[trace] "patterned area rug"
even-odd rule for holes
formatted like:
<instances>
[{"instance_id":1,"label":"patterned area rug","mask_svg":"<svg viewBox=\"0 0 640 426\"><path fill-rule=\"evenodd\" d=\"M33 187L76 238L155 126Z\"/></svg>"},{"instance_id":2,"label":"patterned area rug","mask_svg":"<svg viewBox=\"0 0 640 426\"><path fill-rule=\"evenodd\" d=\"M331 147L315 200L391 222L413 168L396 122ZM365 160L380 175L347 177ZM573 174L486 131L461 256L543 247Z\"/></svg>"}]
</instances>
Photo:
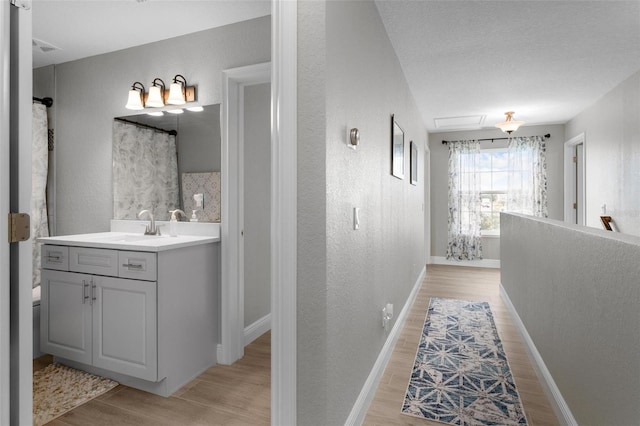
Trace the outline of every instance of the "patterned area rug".
<instances>
[{"instance_id":1,"label":"patterned area rug","mask_svg":"<svg viewBox=\"0 0 640 426\"><path fill-rule=\"evenodd\" d=\"M68 411L108 391L117 386L117 382L81 371L59 364L50 364L45 368L33 373L33 426L40 426L62 415Z\"/></svg>"},{"instance_id":2,"label":"patterned area rug","mask_svg":"<svg viewBox=\"0 0 640 426\"><path fill-rule=\"evenodd\" d=\"M430 304L402 409L404 414L455 425L528 425L525 415L494 321L488 302L472 302L450 299L432 298Z\"/></svg>"}]
</instances>

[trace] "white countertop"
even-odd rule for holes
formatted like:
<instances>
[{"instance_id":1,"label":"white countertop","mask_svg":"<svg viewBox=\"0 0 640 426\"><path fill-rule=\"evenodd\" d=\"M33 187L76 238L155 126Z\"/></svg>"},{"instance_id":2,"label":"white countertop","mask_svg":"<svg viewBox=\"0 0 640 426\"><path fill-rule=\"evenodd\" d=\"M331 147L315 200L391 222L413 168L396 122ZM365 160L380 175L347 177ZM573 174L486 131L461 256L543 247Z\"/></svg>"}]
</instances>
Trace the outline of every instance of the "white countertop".
<instances>
[{"instance_id":1,"label":"white countertop","mask_svg":"<svg viewBox=\"0 0 640 426\"><path fill-rule=\"evenodd\" d=\"M112 249L134 251L157 252L176 249L178 248L209 243L215 243L220 241L220 237L216 236L208 236L178 235L177 237L165 236L148 236L141 233L119 232L104 232L96 233L37 238L37 241L46 244L69 246Z\"/></svg>"}]
</instances>

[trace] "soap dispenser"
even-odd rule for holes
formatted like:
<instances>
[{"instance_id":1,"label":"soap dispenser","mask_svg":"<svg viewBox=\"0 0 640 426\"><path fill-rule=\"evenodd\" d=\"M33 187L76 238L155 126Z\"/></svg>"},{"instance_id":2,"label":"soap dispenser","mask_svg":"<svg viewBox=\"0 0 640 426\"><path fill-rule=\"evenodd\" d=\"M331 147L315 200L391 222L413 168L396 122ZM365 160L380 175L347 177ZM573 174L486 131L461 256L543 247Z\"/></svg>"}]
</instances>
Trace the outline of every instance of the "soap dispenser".
<instances>
[{"instance_id":1,"label":"soap dispenser","mask_svg":"<svg viewBox=\"0 0 640 426\"><path fill-rule=\"evenodd\" d=\"M170 210L171 216L169 224L169 232L171 237L177 237L177 225L178 219L177 221L176 213L182 214L185 218L187 216L186 215L183 211L179 209L174 209L176 210Z\"/></svg>"},{"instance_id":2,"label":"soap dispenser","mask_svg":"<svg viewBox=\"0 0 640 426\"><path fill-rule=\"evenodd\" d=\"M197 208L196 210L192 210L192 215L190 219L190 222L198 222L198 219L196 215Z\"/></svg>"}]
</instances>

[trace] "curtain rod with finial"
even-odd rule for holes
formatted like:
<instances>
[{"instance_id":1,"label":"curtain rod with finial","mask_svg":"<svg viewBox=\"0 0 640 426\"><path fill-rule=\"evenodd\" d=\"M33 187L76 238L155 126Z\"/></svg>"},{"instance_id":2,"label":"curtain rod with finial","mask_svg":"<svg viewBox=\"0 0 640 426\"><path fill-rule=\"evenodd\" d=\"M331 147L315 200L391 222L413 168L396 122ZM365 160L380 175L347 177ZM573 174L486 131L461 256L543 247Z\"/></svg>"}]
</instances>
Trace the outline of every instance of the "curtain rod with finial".
<instances>
[{"instance_id":1,"label":"curtain rod with finial","mask_svg":"<svg viewBox=\"0 0 640 426\"><path fill-rule=\"evenodd\" d=\"M53 104L53 99L50 97L41 98L33 97L32 100L36 102L40 103L44 105L48 108L52 106Z\"/></svg>"},{"instance_id":2,"label":"curtain rod with finial","mask_svg":"<svg viewBox=\"0 0 640 426\"><path fill-rule=\"evenodd\" d=\"M512 139L509 137L504 137L502 138L493 138L475 139L478 141L491 141L493 144L493 141L498 140L505 140ZM542 136L544 139L548 139L552 136L549 133ZM446 144L448 143L452 141L442 140L442 144Z\"/></svg>"}]
</instances>

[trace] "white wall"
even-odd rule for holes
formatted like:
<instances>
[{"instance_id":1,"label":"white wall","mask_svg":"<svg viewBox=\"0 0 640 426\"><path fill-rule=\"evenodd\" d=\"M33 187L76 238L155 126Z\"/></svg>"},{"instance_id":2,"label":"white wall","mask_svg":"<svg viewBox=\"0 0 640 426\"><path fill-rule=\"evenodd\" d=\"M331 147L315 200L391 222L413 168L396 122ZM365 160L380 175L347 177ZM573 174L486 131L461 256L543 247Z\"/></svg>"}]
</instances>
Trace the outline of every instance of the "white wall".
<instances>
[{"instance_id":1,"label":"white wall","mask_svg":"<svg viewBox=\"0 0 640 426\"><path fill-rule=\"evenodd\" d=\"M607 214L611 216L621 232L640 236L640 75L638 71L594 104L566 124L565 140L568 140L584 132L585 136L586 182L586 204L587 226L602 228L599 218L602 204L607 204Z\"/></svg>"},{"instance_id":2,"label":"white wall","mask_svg":"<svg viewBox=\"0 0 640 426\"><path fill-rule=\"evenodd\" d=\"M244 327L249 326L270 313L271 307L271 290L270 285L271 267L271 234L270 230L271 216L270 206L271 184L271 143L270 118L271 84L267 83L244 87L245 120L244 147L244 252L245 256L244 275Z\"/></svg>"},{"instance_id":3,"label":"white wall","mask_svg":"<svg viewBox=\"0 0 640 426\"><path fill-rule=\"evenodd\" d=\"M445 257L448 241L448 145L442 144L442 140L482 139L491 138L502 138L507 135L498 129L477 130L435 133L429 134L429 145L431 152L431 167L430 174L431 196L431 255ZM551 138L546 140L547 178L548 190L548 206L549 218L558 219L563 219L563 209L564 177L563 173L564 137L565 131L563 125L522 126L513 136L530 136L550 134ZM482 238L484 259L500 259L500 238L490 236ZM507 141L483 141L480 148L507 147Z\"/></svg>"},{"instance_id":4,"label":"white wall","mask_svg":"<svg viewBox=\"0 0 640 426\"><path fill-rule=\"evenodd\" d=\"M640 287L637 282L640 275L640 238L549 220L545 220L516 215L501 215L502 237L501 282L578 424L583 425L636 425L640 416L638 397L640 393L640 335L637 328L640 323Z\"/></svg>"},{"instance_id":5,"label":"white wall","mask_svg":"<svg viewBox=\"0 0 640 426\"><path fill-rule=\"evenodd\" d=\"M57 65L55 69L56 89L56 101L57 230L60 235L108 230L113 211L111 178L112 168L111 138L113 117L131 115L131 111L124 108L128 90L133 82L140 80L147 88L155 77L160 77L167 85L176 73L184 75L190 85L197 85L197 100L204 105L220 103L222 99L222 83L221 70L270 61L270 16L256 19L115 52Z\"/></svg>"},{"instance_id":6,"label":"white wall","mask_svg":"<svg viewBox=\"0 0 640 426\"><path fill-rule=\"evenodd\" d=\"M425 191L422 179L416 187L409 184L409 140L417 143L421 159L425 151L426 131L376 8L373 2L329 1L299 3L298 30L298 248L298 424L344 424L387 337L381 325L381 310L386 302L394 303L397 313L401 310L424 265L425 253L423 204ZM405 132L405 179L401 180L391 176L391 117L393 113ZM347 148L347 130L352 127L360 128L361 141L357 151ZM353 207L360 207L360 230L353 230ZM424 176L423 162L419 161L419 176Z\"/></svg>"}]
</instances>

